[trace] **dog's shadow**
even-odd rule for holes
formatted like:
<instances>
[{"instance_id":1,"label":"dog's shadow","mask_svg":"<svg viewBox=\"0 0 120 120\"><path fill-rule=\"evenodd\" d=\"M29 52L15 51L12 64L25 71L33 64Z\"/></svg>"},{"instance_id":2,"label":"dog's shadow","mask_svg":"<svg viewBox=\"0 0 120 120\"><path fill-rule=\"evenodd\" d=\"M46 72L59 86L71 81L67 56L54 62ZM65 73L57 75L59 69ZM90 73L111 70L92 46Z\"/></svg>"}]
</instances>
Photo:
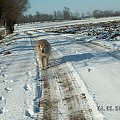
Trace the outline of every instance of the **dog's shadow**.
<instances>
[{"instance_id":1,"label":"dog's shadow","mask_svg":"<svg viewBox=\"0 0 120 120\"><path fill-rule=\"evenodd\" d=\"M70 55L64 56L60 58L56 59L52 58L50 59L49 64L46 68L47 69L58 66L58 65L68 62L74 62L83 61L89 59L91 59L95 56L91 53L82 53L84 54L80 54Z\"/></svg>"}]
</instances>

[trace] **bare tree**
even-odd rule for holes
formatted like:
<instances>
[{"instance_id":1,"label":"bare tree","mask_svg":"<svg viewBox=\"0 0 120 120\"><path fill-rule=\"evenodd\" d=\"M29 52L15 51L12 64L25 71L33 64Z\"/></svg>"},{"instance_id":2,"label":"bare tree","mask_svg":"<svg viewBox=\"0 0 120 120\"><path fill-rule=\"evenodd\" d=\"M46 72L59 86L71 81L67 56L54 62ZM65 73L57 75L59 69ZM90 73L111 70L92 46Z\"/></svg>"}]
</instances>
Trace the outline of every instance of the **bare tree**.
<instances>
[{"instance_id":1,"label":"bare tree","mask_svg":"<svg viewBox=\"0 0 120 120\"><path fill-rule=\"evenodd\" d=\"M57 20L57 11L55 9L53 12L54 20Z\"/></svg>"},{"instance_id":2,"label":"bare tree","mask_svg":"<svg viewBox=\"0 0 120 120\"><path fill-rule=\"evenodd\" d=\"M115 12L112 10L103 10L105 11L98 10L94 10L93 13L92 13L95 18L106 17L116 16L120 16L120 12L119 11L115 11Z\"/></svg>"},{"instance_id":3,"label":"bare tree","mask_svg":"<svg viewBox=\"0 0 120 120\"><path fill-rule=\"evenodd\" d=\"M14 25L19 15L20 15L25 11L26 11L29 6L29 4L28 0L0 0L2 1L0 5L0 8L2 8L0 19L2 19L6 22L5 23L4 25L6 29L6 33L9 34L13 33L14 29Z\"/></svg>"},{"instance_id":4,"label":"bare tree","mask_svg":"<svg viewBox=\"0 0 120 120\"><path fill-rule=\"evenodd\" d=\"M87 12L87 17L91 17L91 13L89 12Z\"/></svg>"},{"instance_id":5,"label":"bare tree","mask_svg":"<svg viewBox=\"0 0 120 120\"><path fill-rule=\"evenodd\" d=\"M100 10L94 10L93 12L93 16L96 18L98 18L102 17L103 12Z\"/></svg>"},{"instance_id":6,"label":"bare tree","mask_svg":"<svg viewBox=\"0 0 120 120\"><path fill-rule=\"evenodd\" d=\"M81 18L84 19L85 18L85 14L82 12Z\"/></svg>"},{"instance_id":7,"label":"bare tree","mask_svg":"<svg viewBox=\"0 0 120 120\"><path fill-rule=\"evenodd\" d=\"M71 12L70 14L70 9L68 7L64 7L63 12L63 16L64 20L70 20L71 16L70 17Z\"/></svg>"},{"instance_id":8,"label":"bare tree","mask_svg":"<svg viewBox=\"0 0 120 120\"><path fill-rule=\"evenodd\" d=\"M62 21L64 17L63 18L63 14L61 10L58 10L57 13L57 19L61 21Z\"/></svg>"},{"instance_id":9,"label":"bare tree","mask_svg":"<svg viewBox=\"0 0 120 120\"><path fill-rule=\"evenodd\" d=\"M33 17L34 17L35 21L36 22L40 21L41 17L41 14L38 10Z\"/></svg>"},{"instance_id":10,"label":"bare tree","mask_svg":"<svg viewBox=\"0 0 120 120\"><path fill-rule=\"evenodd\" d=\"M61 20L59 21L63 20L63 14L61 10L57 10L56 12L55 10L53 14L54 20L58 20L56 21Z\"/></svg>"},{"instance_id":11,"label":"bare tree","mask_svg":"<svg viewBox=\"0 0 120 120\"><path fill-rule=\"evenodd\" d=\"M80 18L80 14L77 12L73 12L75 13L71 13L72 20L76 20Z\"/></svg>"}]
</instances>

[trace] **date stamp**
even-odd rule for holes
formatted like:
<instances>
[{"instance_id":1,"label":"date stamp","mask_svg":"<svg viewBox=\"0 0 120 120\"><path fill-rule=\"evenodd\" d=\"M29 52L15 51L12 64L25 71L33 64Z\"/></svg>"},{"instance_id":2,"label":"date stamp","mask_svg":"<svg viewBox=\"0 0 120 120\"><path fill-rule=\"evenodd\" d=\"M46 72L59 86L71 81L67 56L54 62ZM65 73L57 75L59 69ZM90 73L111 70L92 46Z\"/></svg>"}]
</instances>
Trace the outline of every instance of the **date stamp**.
<instances>
[{"instance_id":1,"label":"date stamp","mask_svg":"<svg viewBox=\"0 0 120 120\"><path fill-rule=\"evenodd\" d=\"M106 111L112 112L115 111L119 111L120 113L120 106L115 105L117 106L115 106L109 105L107 106L97 106L99 111L103 112Z\"/></svg>"}]
</instances>

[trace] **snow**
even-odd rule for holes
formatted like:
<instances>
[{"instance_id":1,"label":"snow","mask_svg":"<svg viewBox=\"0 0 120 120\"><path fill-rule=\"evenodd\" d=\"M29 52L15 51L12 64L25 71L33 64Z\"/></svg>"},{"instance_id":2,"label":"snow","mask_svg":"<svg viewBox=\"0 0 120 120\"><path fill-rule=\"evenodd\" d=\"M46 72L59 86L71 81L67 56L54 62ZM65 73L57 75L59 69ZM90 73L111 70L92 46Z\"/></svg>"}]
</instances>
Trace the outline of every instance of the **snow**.
<instances>
[{"instance_id":1,"label":"snow","mask_svg":"<svg viewBox=\"0 0 120 120\"><path fill-rule=\"evenodd\" d=\"M0 65L0 89L1 89L0 93L1 97L0 106L1 112L0 116L1 120L17 120L21 118L21 120L23 119L24 120L29 118L30 119L37 117L37 109L38 109L35 105L35 101L37 104L39 98L37 99L38 90L35 89L39 87L39 86L38 82L39 78L36 61L35 54L36 54L34 48L31 44L30 38L23 33L21 33L19 34L12 37L14 38L11 38L16 40L11 41L10 46L2 45L7 52L8 50L12 53L11 54L5 55L1 54Z\"/></svg>"},{"instance_id":2,"label":"snow","mask_svg":"<svg viewBox=\"0 0 120 120\"><path fill-rule=\"evenodd\" d=\"M86 46L82 45L82 43L78 45L78 41L76 45L75 40L76 36L74 35L73 34L73 38L68 35L69 36L65 36L61 35L55 38L50 38L52 39L56 39L58 45L52 45L58 49L62 54L63 52L63 56L66 61L72 63L72 64L82 80L86 86L92 97L93 97L94 101L99 108L99 106L104 107L104 110L101 109L100 112L104 115L107 120L119 120L120 116L119 117L119 112L120 110L115 107L119 106L118 107L120 106L119 94L120 76L120 67L119 56L115 57L112 54L116 53L114 52L107 51L109 50L104 51L99 48L99 46L95 46L98 48L93 49L93 46L89 47L91 48L86 48ZM64 41L64 45L58 43L61 41ZM99 45L100 43L102 45L104 41L99 41ZM112 106L112 110L110 109L109 111L108 107L109 107ZM114 45L111 47L110 47L113 51ZM109 43L107 42L106 43L109 47ZM119 46L119 44L115 43Z\"/></svg>"},{"instance_id":3,"label":"snow","mask_svg":"<svg viewBox=\"0 0 120 120\"><path fill-rule=\"evenodd\" d=\"M20 29L20 31L35 30L41 30L41 27L43 29L44 28L48 28L61 27L59 26L63 27L61 26L71 25L82 24L97 23L102 22L115 21L119 21L120 19L120 17L107 17L109 18L104 18L96 19L92 18L83 20L77 20L69 21L59 22L55 22L41 23L37 22L33 24L28 25L30 24L29 23L24 25L17 26L17 31L19 31ZM23 28L24 26L24 30Z\"/></svg>"},{"instance_id":4,"label":"snow","mask_svg":"<svg viewBox=\"0 0 120 120\"><path fill-rule=\"evenodd\" d=\"M39 106L39 101L42 95L42 85L40 81L41 79L41 71L39 67L38 60L35 49L35 40L37 39L32 39L29 35L33 36L33 38L42 39L47 39L51 44L53 51L56 51L58 56L64 59L63 67L65 63L67 67L76 80L75 82L76 86L76 93L79 94L78 90L81 89L83 93L85 93L90 107L92 109L96 119L117 120L119 120L120 116L120 99L119 95L120 87L120 56L119 51L120 45L120 41L111 41L100 39L99 41L96 37L87 36L83 34L61 34L46 32L45 33L44 28L57 27L67 25L93 23L104 22L116 20L120 20L120 17L115 17L113 18L91 19L89 20L73 21L57 23L38 23L16 26L16 30L13 35L5 39L7 41L0 44L0 120L29 120L38 119L42 110ZM62 100L59 103L59 112L64 113L63 116L65 119L67 115L67 108L64 106L62 106ZM58 91L58 94L52 93L50 94L56 94L57 98L62 97L60 93L59 93L58 86L55 81L52 86L56 86L56 91ZM58 120L62 120L61 116ZM5 52L8 53L10 54L5 54Z\"/></svg>"},{"instance_id":5,"label":"snow","mask_svg":"<svg viewBox=\"0 0 120 120\"><path fill-rule=\"evenodd\" d=\"M107 106L112 106L113 109L115 109L115 105L116 106L120 104L119 99L119 89L118 87L120 83L119 82L119 74L120 76L119 68L120 64L115 62L115 63L108 64L102 65L97 64L92 66L96 69L94 71L90 72L87 74L85 74L87 70L85 68L81 69L79 69L81 76L87 84L90 91L92 91L92 95L94 92L94 96L96 100L96 104L99 106L104 106L104 110L105 108L106 110ZM100 111L110 120L114 119L118 120L119 118L119 111L114 111L110 110L109 112L109 110L105 112L104 111ZM112 117L109 115L112 114ZM118 70L116 73L116 69ZM93 83L95 84L92 84Z\"/></svg>"},{"instance_id":6,"label":"snow","mask_svg":"<svg viewBox=\"0 0 120 120\"><path fill-rule=\"evenodd\" d=\"M72 72L73 70L73 76L75 76L76 77L78 82L75 83L80 85L78 85L78 86L82 88L82 92L85 93L88 99L89 105L90 105L92 109L94 114L95 114L96 118L94 119L103 119L103 115L99 113L97 109L95 104L94 104L93 100L88 91L86 88L85 83L84 85L83 81L78 74L75 69L77 68L74 68L72 64L68 63L69 69L71 69ZM81 86L82 86L83 87L81 87Z\"/></svg>"}]
</instances>

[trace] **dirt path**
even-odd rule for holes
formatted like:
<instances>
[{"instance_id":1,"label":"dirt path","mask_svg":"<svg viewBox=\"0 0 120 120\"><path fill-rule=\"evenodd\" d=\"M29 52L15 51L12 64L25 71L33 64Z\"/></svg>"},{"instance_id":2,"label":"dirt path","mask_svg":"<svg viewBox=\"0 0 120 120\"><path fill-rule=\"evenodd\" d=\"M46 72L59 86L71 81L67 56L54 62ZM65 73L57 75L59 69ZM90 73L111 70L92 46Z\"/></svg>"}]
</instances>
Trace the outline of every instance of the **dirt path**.
<instances>
[{"instance_id":1,"label":"dirt path","mask_svg":"<svg viewBox=\"0 0 120 120\"><path fill-rule=\"evenodd\" d=\"M67 63L65 63L64 59L61 59L59 54L54 50L52 51L52 56L50 60L50 66L47 70L43 71L42 72L42 78L41 80L43 88L43 93L42 97L40 101L40 105L41 111L40 119L45 120L94 120L95 118L93 114L92 110L88 104L88 101L85 93L83 92L82 91L77 79L73 72L74 71L75 71L72 65L70 65ZM71 68L73 69L70 69Z\"/></svg>"}]
</instances>

